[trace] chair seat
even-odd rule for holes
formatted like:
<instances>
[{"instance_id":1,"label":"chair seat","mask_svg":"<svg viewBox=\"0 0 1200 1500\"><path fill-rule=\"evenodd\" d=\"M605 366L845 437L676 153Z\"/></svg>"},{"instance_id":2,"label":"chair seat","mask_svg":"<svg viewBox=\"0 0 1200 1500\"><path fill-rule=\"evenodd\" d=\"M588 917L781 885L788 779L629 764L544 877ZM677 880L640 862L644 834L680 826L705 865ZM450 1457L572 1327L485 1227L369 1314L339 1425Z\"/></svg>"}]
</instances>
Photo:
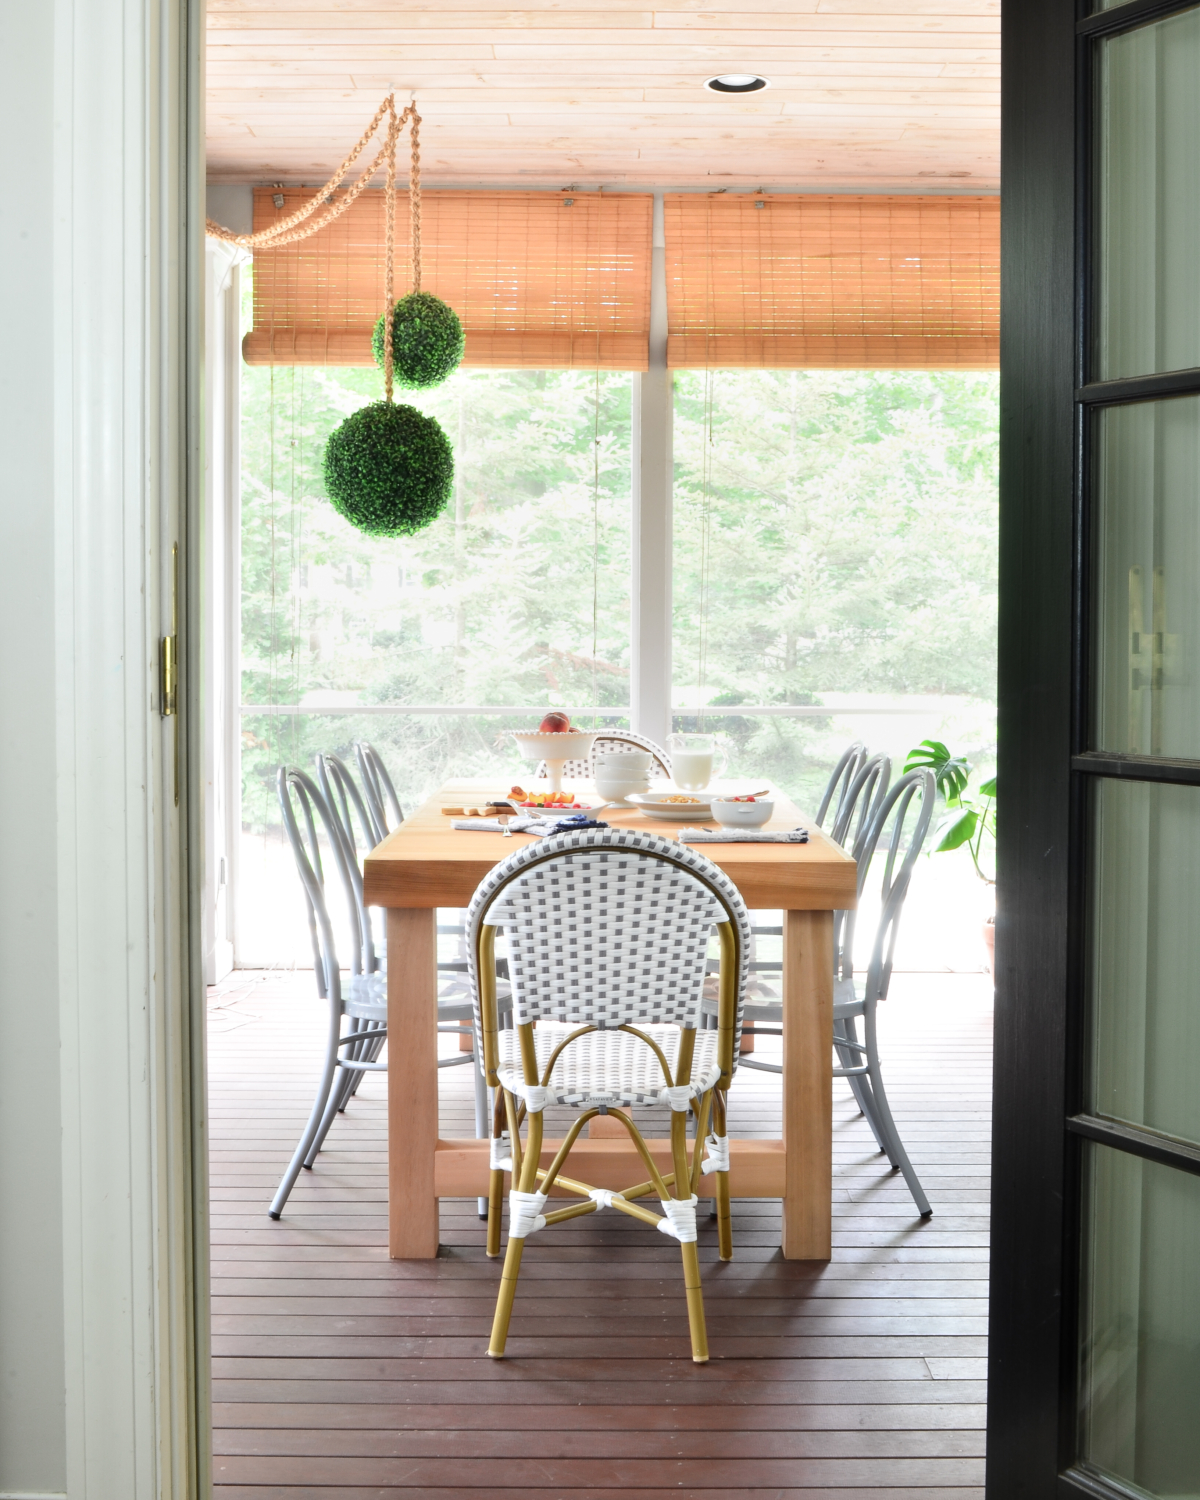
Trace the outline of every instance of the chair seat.
<instances>
[{"instance_id":1,"label":"chair seat","mask_svg":"<svg viewBox=\"0 0 1200 1500\"><path fill-rule=\"evenodd\" d=\"M837 978L834 982L834 996L833 1017L835 1021L863 1015L865 1006L862 981L856 982L847 978ZM782 1003L776 999L757 997L748 992L744 1005L744 1022L753 1025L781 1025L783 1013ZM718 1009L716 999L706 997L702 1005L703 1015L715 1017Z\"/></svg>"},{"instance_id":2,"label":"chair seat","mask_svg":"<svg viewBox=\"0 0 1200 1500\"><path fill-rule=\"evenodd\" d=\"M861 981L857 982L851 978L836 978L834 985L834 997L833 1016L835 1020L844 1019L863 1015L865 1010L865 984Z\"/></svg>"},{"instance_id":3,"label":"chair seat","mask_svg":"<svg viewBox=\"0 0 1200 1500\"><path fill-rule=\"evenodd\" d=\"M350 1017L372 1021L387 1022L387 987L386 972L381 970L373 973L352 975L343 987L343 1011ZM471 1021L474 1015L474 1004L469 984L465 977L451 979L439 995L436 1015L440 1022ZM498 1012L503 1015L511 1011L511 987L501 980L497 987Z\"/></svg>"},{"instance_id":4,"label":"chair seat","mask_svg":"<svg viewBox=\"0 0 1200 1500\"><path fill-rule=\"evenodd\" d=\"M584 1034L568 1046L556 1062L548 1084L549 1102L576 1107L669 1103L669 1097L658 1097L668 1083L656 1054L642 1040L627 1031L602 1030ZM716 1060L718 1035L716 1031L696 1031L691 1081L694 1096L704 1092L716 1083L721 1073ZM500 1061L497 1071L502 1085L516 1096L523 1096L524 1087L517 1032L499 1032ZM567 1024L541 1021L533 1032L540 1076L555 1048L577 1028ZM674 1026L650 1026L642 1028L663 1050L673 1074L682 1031Z\"/></svg>"}]
</instances>

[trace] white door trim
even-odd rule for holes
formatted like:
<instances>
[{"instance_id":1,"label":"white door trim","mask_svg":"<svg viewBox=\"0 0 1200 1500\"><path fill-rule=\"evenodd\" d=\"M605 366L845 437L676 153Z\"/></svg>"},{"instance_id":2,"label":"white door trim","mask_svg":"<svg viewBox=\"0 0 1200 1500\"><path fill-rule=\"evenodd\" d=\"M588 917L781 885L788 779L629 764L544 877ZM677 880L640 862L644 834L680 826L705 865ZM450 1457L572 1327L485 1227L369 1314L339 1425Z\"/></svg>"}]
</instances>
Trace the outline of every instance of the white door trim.
<instances>
[{"instance_id":1,"label":"white door trim","mask_svg":"<svg viewBox=\"0 0 1200 1500\"><path fill-rule=\"evenodd\" d=\"M200 230L200 5L161 0L55 0L55 525L57 830L66 1371L67 1490L71 1500L182 1500L208 1492L207 1326L195 1294L206 1295L203 1141L202 990L190 934L189 861L195 816L188 793L189 725L160 716L159 639L169 630L172 544L180 544L184 706L191 682L187 586L197 502L198 400L189 365L198 365Z\"/></svg>"}]
</instances>

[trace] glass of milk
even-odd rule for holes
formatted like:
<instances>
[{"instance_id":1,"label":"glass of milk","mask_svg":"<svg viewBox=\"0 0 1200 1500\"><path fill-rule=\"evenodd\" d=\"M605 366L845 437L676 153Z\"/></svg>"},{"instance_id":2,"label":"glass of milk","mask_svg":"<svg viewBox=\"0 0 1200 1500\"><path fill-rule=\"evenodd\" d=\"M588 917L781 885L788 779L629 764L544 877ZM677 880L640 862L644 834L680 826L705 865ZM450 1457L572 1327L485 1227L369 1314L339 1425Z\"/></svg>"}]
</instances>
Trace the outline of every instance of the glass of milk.
<instances>
[{"instance_id":1,"label":"glass of milk","mask_svg":"<svg viewBox=\"0 0 1200 1500\"><path fill-rule=\"evenodd\" d=\"M672 770L672 778L676 787L683 791L696 792L705 790L712 779L715 747L714 736L707 734L686 733L669 735L667 744Z\"/></svg>"}]
</instances>

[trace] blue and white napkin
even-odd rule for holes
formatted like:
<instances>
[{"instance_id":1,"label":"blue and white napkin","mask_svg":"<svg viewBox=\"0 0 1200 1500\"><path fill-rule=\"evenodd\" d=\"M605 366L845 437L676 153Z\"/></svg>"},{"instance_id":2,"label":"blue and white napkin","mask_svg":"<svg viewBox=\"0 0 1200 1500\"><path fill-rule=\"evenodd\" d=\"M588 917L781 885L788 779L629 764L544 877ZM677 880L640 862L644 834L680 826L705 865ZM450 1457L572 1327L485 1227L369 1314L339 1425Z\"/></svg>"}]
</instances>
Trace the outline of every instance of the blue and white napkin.
<instances>
[{"instance_id":1,"label":"blue and white napkin","mask_svg":"<svg viewBox=\"0 0 1200 1500\"><path fill-rule=\"evenodd\" d=\"M591 819L583 812L555 819L526 816L518 816L505 820L498 818L474 818L452 819L451 826L454 830L471 831L515 832L540 837L555 833L583 829L609 827L607 823Z\"/></svg>"},{"instance_id":2,"label":"blue and white napkin","mask_svg":"<svg viewBox=\"0 0 1200 1500\"><path fill-rule=\"evenodd\" d=\"M716 830L684 828L679 835L679 842L686 844L749 843L803 844L809 842L808 829L766 831L757 829L724 829Z\"/></svg>"}]
</instances>

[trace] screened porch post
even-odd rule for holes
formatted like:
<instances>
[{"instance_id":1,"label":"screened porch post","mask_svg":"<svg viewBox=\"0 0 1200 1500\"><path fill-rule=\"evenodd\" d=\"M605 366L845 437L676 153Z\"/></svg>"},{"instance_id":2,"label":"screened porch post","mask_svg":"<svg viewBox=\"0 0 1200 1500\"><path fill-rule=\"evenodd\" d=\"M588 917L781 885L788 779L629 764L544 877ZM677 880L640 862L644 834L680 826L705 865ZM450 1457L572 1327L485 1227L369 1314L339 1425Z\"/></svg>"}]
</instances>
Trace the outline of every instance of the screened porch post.
<instances>
[{"instance_id":1,"label":"screened porch post","mask_svg":"<svg viewBox=\"0 0 1200 1500\"><path fill-rule=\"evenodd\" d=\"M667 315L663 194L654 192L648 371L633 377L631 456L632 482L631 673L631 728L663 745L671 729L672 561L672 386L667 364Z\"/></svg>"},{"instance_id":2,"label":"screened porch post","mask_svg":"<svg viewBox=\"0 0 1200 1500\"><path fill-rule=\"evenodd\" d=\"M210 239L205 244L204 388L205 498L203 526L205 609L203 763L204 890L201 923L206 984L216 984L234 965L234 895L240 824L240 426L240 265L250 258L244 253Z\"/></svg>"}]
</instances>

